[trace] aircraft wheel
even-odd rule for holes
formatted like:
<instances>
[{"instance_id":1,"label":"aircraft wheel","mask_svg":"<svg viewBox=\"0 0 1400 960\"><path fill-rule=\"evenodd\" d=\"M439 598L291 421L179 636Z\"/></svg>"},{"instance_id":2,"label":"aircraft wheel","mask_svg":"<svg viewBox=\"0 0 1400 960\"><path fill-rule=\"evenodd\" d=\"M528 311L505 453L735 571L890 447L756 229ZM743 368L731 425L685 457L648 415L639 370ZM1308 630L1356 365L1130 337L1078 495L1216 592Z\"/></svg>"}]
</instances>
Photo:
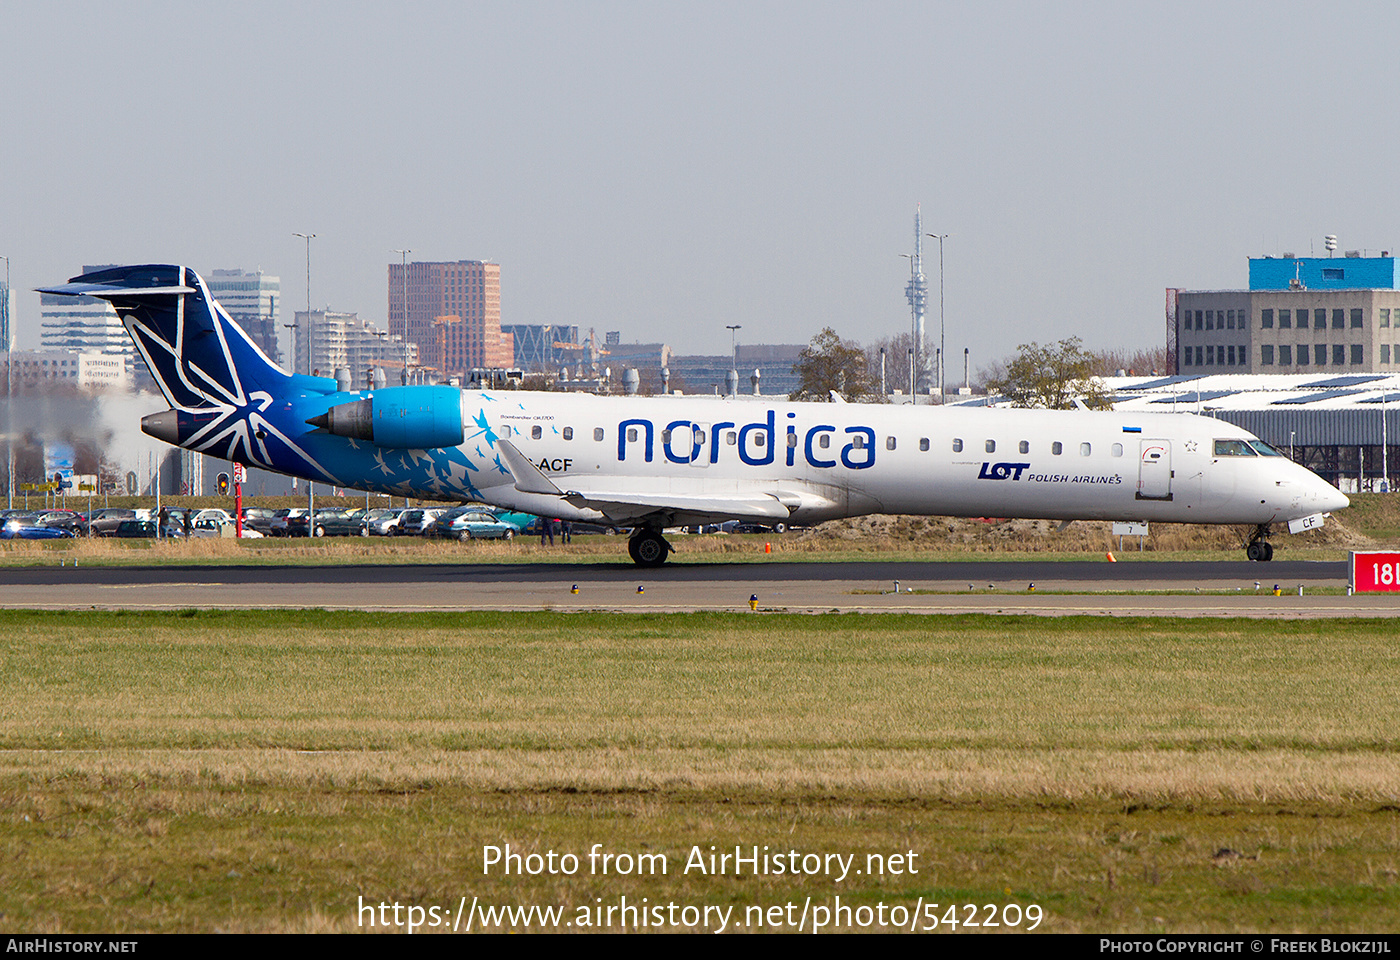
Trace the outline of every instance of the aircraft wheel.
<instances>
[{"instance_id":1,"label":"aircraft wheel","mask_svg":"<svg viewBox=\"0 0 1400 960\"><path fill-rule=\"evenodd\" d=\"M670 546L659 534L652 531L646 531L633 538L629 541L629 551L635 563L644 567L659 567L665 562L670 551Z\"/></svg>"},{"instance_id":2,"label":"aircraft wheel","mask_svg":"<svg viewBox=\"0 0 1400 960\"><path fill-rule=\"evenodd\" d=\"M1265 562L1273 560L1273 549L1272 544L1266 541L1261 543L1262 549L1262 555L1260 559Z\"/></svg>"}]
</instances>

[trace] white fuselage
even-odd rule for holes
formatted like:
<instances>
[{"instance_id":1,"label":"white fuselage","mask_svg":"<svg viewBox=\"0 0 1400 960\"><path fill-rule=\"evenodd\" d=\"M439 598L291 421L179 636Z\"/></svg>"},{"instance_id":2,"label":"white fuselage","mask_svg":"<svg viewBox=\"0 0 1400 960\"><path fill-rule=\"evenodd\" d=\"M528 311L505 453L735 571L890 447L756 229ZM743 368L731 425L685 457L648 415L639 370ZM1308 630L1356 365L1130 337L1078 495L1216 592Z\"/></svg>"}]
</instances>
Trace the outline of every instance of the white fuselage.
<instances>
[{"instance_id":1,"label":"white fuselage","mask_svg":"<svg viewBox=\"0 0 1400 960\"><path fill-rule=\"evenodd\" d=\"M479 485L485 500L498 505L565 519L657 520L656 498L673 498L659 516L667 523L687 523L721 516L769 518L761 503L780 504L797 524L871 513L1260 524L1286 521L1345 507L1348 499L1314 474L1280 456L1257 455L1252 448L1217 442L1256 439L1229 423L1195 415L820 403L698 397L616 398L524 392L463 395L464 412L481 410L498 435L508 440L569 498L521 491L512 476L499 474Z\"/></svg>"}]
</instances>

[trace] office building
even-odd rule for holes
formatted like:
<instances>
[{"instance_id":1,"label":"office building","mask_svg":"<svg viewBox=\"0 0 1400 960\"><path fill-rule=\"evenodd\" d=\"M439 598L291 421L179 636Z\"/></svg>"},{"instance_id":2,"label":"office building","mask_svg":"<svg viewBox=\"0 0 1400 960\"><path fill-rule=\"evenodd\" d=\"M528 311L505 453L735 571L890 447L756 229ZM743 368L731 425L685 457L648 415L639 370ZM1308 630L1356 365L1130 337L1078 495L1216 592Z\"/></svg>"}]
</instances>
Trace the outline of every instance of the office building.
<instances>
[{"instance_id":1,"label":"office building","mask_svg":"<svg viewBox=\"0 0 1400 960\"><path fill-rule=\"evenodd\" d=\"M1175 317L1168 315L1176 330L1177 374L1234 373L1371 373L1400 371L1400 344L1395 336L1400 327L1400 287L1395 258L1386 253L1379 257L1363 257L1355 250L1342 257L1262 257L1249 260L1249 289L1222 291L1174 290Z\"/></svg>"},{"instance_id":2,"label":"office building","mask_svg":"<svg viewBox=\"0 0 1400 960\"><path fill-rule=\"evenodd\" d=\"M515 366L530 373L554 373L562 367L576 366L584 348L579 342L579 329L578 325L503 324L501 328L503 333L511 334L513 341Z\"/></svg>"},{"instance_id":3,"label":"office building","mask_svg":"<svg viewBox=\"0 0 1400 960\"><path fill-rule=\"evenodd\" d=\"M500 265L481 261L464 260L452 262L417 262L388 265L388 313L390 333L417 344L423 363L450 374L475 367L514 365L513 349L502 358L500 283ZM441 349L453 352L451 362L438 354ZM482 358L477 362L460 359L468 357ZM441 320L445 329L439 330L436 325Z\"/></svg>"},{"instance_id":4,"label":"office building","mask_svg":"<svg viewBox=\"0 0 1400 960\"><path fill-rule=\"evenodd\" d=\"M738 344L737 349L737 366L733 354L711 355L675 355L670 358L671 381L688 393L725 393L728 373L734 368L739 376L738 391L750 394L755 389L751 379L756 370L760 376L758 388L761 393L774 396L785 396L797 390L801 379L792 368L806 345L796 344Z\"/></svg>"},{"instance_id":5,"label":"office building","mask_svg":"<svg viewBox=\"0 0 1400 960\"><path fill-rule=\"evenodd\" d=\"M266 275L259 271L247 273L240 269L216 269L204 278L210 293L229 315L274 363L283 364L279 340L278 310L280 305L280 278Z\"/></svg>"},{"instance_id":6,"label":"office building","mask_svg":"<svg viewBox=\"0 0 1400 960\"><path fill-rule=\"evenodd\" d=\"M0 356L0 381L5 378L7 358L13 365L11 380L12 388L17 391L43 384L64 384L88 390L107 389L126 391L131 389L131 372L126 358L118 354L72 351L16 351Z\"/></svg>"},{"instance_id":7,"label":"office building","mask_svg":"<svg viewBox=\"0 0 1400 960\"><path fill-rule=\"evenodd\" d=\"M353 389L367 387L367 372L375 367L385 369L387 382L391 385L402 383L402 371L406 365L411 371L419 365L418 347L411 343L405 344L398 336L388 336L369 321L359 318L357 314L313 309L310 315L311 369L313 375L333 378L340 369L348 371ZM294 373L307 373L307 315L305 311L295 311L296 335L294 339Z\"/></svg>"},{"instance_id":8,"label":"office building","mask_svg":"<svg viewBox=\"0 0 1400 960\"><path fill-rule=\"evenodd\" d=\"M40 293L41 321L41 347L44 352L89 354L96 353L120 358L124 369L126 382L131 383L139 371L141 377L135 380L137 386L154 387L143 362L138 364L134 345L115 310L108 301L90 297L71 297ZM107 269L104 265L83 266L83 273Z\"/></svg>"}]
</instances>

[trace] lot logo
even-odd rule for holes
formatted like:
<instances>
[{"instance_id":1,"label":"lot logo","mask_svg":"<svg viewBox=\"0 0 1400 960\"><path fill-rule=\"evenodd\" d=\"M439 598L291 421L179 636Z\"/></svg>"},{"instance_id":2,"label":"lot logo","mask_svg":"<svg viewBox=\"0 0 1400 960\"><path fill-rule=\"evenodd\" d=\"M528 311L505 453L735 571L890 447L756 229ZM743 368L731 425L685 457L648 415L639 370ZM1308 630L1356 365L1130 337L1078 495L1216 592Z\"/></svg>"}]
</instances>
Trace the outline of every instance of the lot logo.
<instances>
[{"instance_id":1,"label":"lot logo","mask_svg":"<svg viewBox=\"0 0 1400 960\"><path fill-rule=\"evenodd\" d=\"M1030 467L1030 463L1019 463L1001 462L993 464L984 461L977 478L991 480L1019 480L1024 470Z\"/></svg>"}]
</instances>

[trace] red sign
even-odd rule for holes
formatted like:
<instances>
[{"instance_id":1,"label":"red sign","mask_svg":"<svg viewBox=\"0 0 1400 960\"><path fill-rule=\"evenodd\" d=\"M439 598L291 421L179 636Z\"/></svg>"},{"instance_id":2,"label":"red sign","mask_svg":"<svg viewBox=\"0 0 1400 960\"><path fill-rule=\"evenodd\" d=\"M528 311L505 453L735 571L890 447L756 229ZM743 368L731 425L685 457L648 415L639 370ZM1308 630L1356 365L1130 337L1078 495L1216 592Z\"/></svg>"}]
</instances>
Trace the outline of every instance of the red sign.
<instances>
[{"instance_id":1,"label":"red sign","mask_svg":"<svg viewBox=\"0 0 1400 960\"><path fill-rule=\"evenodd\" d=\"M1350 584L1355 592L1400 592L1400 552L1351 552Z\"/></svg>"}]
</instances>

